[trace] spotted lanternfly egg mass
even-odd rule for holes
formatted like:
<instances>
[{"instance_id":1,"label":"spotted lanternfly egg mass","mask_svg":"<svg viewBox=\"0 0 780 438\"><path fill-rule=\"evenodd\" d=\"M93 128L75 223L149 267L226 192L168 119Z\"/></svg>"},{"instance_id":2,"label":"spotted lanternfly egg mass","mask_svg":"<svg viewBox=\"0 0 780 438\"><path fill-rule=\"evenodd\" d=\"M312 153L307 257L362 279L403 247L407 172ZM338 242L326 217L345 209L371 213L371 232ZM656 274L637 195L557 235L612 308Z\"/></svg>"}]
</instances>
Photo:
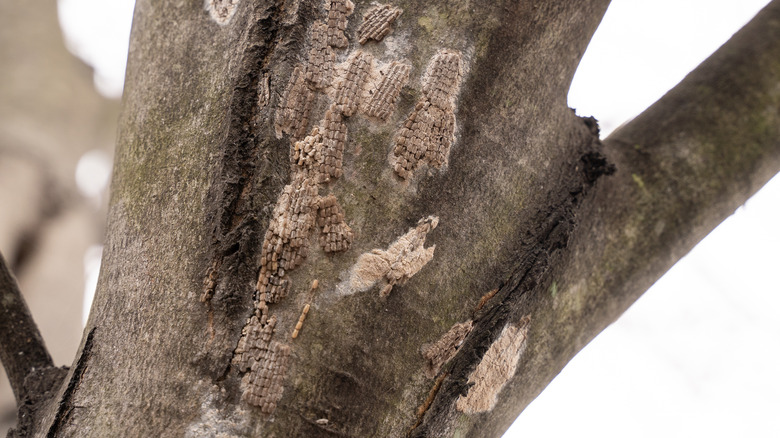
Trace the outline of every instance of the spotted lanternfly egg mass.
<instances>
[{"instance_id":1,"label":"spotted lanternfly egg mass","mask_svg":"<svg viewBox=\"0 0 780 438\"><path fill-rule=\"evenodd\" d=\"M345 116L353 116L358 108L360 93L363 85L368 76L372 63L372 59L371 55L358 49L349 59L348 67L337 87L335 101L338 108Z\"/></svg>"},{"instance_id":2,"label":"spotted lanternfly egg mass","mask_svg":"<svg viewBox=\"0 0 780 438\"><path fill-rule=\"evenodd\" d=\"M408 80L411 67L410 65L393 61L376 88L371 91L371 97L368 104L366 112L369 116L376 117L382 120L386 120L395 109L395 105L402 89Z\"/></svg>"},{"instance_id":3,"label":"spotted lanternfly egg mass","mask_svg":"<svg viewBox=\"0 0 780 438\"><path fill-rule=\"evenodd\" d=\"M450 148L455 139L454 135L455 129L454 101L459 89L461 78L461 57L459 53L447 50L441 50L434 57L429 65L426 73L422 91L423 96L418 102L397 135L393 155L394 162L392 164L395 171L401 178L408 179L422 162L438 169L448 160Z\"/></svg>"},{"instance_id":4,"label":"spotted lanternfly egg mass","mask_svg":"<svg viewBox=\"0 0 780 438\"><path fill-rule=\"evenodd\" d=\"M283 105L277 110L275 123L276 137L281 138L284 132L290 135L295 139L301 138L305 135L309 122L310 114L316 97L314 93L306 84L305 68L300 67L296 67L290 77L289 84L282 99Z\"/></svg>"},{"instance_id":5,"label":"spotted lanternfly egg mass","mask_svg":"<svg viewBox=\"0 0 780 438\"><path fill-rule=\"evenodd\" d=\"M327 23L327 30L328 44L333 47L342 48L346 48L349 44L344 32L347 26L347 19L352 13L354 9L354 4L349 0L326 0L326 9L328 10Z\"/></svg>"},{"instance_id":6,"label":"spotted lanternfly egg mass","mask_svg":"<svg viewBox=\"0 0 780 438\"><path fill-rule=\"evenodd\" d=\"M281 398L292 347L273 339L278 317L270 313L274 306L294 291L290 274L307 259L311 234L318 233L319 247L332 258L348 251L355 237L336 194L327 192L344 176L343 164L350 118L362 113L372 124L390 119L412 69L410 64L397 61L381 63L368 51L354 50L341 57L344 61L337 65L337 50L350 47L346 32L354 6L350 0L324 0L325 15L311 24L301 52L308 58L294 61L284 89L271 92L271 83L283 83L266 74L258 80L258 107L264 110L281 93L273 123L276 137L289 139L290 178L276 200L263 240L256 289L254 314L247 322L234 352L234 365L242 374L242 399L267 414L273 414ZM422 98L398 135L393 153L395 172L406 179L422 161L437 168L445 162L454 137L454 100L460 81L460 54L442 49L431 61L423 81ZM426 236L438 224L438 218L431 216L424 219L384 250L375 250L359 257L356 267L361 287L382 281L381 295L387 296L395 285L404 283L432 259L435 246L424 247ZM382 41L403 10L389 5L378 5L366 11L358 31L358 41L362 45L371 40ZM436 344L426 356L432 368L440 367L462 339L460 330ZM320 284L316 279L311 282L310 295L292 331L292 339L297 339L311 307L313 293ZM211 267L204 281L203 301L211 298L217 283L218 264ZM315 109L327 108L315 126L311 127ZM239 0L209 1L215 4L235 5Z\"/></svg>"},{"instance_id":7,"label":"spotted lanternfly egg mass","mask_svg":"<svg viewBox=\"0 0 780 438\"><path fill-rule=\"evenodd\" d=\"M352 231L344 220L344 214L335 196L329 195L321 200L319 212L318 213L317 224L320 229L320 244L324 251L329 253L343 251L347 250L352 242L353 236Z\"/></svg>"},{"instance_id":8,"label":"spotted lanternfly egg mass","mask_svg":"<svg viewBox=\"0 0 780 438\"><path fill-rule=\"evenodd\" d=\"M392 30L391 26L402 12L400 8L393 7L388 5L379 5L369 10L363 17L363 22L358 29L359 39L360 44L365 44L370 39L380 41Z\"/></svg>"},{"instance_id":9,"label":"spotted lanternfly egg mass","mask_svg":"<svg viewBox=\"0 0 780 438\"><path fill-rule=\"evenodd\" d=\"M309 54L309 59L306 72L306 79L315 89L322 90L329 86L332 77L336 57L335 53L328 43L328 27L323 23L318 21L313 24L311 30L311 48Z\"/></svg>"}]
</instances>

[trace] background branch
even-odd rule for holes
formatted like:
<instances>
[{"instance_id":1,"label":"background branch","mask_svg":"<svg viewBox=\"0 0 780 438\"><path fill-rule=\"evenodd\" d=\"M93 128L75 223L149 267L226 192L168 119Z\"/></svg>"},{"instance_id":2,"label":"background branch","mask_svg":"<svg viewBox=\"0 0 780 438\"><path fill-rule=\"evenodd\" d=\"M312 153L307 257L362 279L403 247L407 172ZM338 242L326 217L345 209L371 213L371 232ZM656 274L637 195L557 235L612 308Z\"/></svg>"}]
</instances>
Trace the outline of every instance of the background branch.
<instances>
[{"instance_id":1,"label":"background branch","mask_svg":"<svg viewBox=\"0 0 780 438\"><path fill-rule=\"evenodd\" d=\"M38 329L26 304L21 294L15 279L8 268L2 254L0 256L0 358L8 376L18 405L23 401L26 395L24 380L30 373L43 368L53 367L53 363Z\"/></svg>"}]
</instances>

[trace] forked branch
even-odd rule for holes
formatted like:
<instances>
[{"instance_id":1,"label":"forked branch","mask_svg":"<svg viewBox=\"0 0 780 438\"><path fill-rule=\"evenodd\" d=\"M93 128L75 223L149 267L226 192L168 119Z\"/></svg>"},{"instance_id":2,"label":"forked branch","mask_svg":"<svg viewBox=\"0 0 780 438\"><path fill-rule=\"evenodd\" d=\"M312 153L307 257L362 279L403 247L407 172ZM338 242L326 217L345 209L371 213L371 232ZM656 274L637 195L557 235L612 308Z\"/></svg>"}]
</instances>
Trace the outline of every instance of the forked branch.
<instances>
[{"instance_id":1,"label":"forked branch","mask_svg":"<svg viewBox=\"0 0 780 438\"><path fill-rule=\"evenodd\" d=\"M0 254L0 358L8 376L18 406L26 395L24 382L26 377L33 372L44 368L53 367L52 359L45 346L44 342L28 308L22 296L16 281L7 266L2 254Z\"/></svg>"}]
</instances>

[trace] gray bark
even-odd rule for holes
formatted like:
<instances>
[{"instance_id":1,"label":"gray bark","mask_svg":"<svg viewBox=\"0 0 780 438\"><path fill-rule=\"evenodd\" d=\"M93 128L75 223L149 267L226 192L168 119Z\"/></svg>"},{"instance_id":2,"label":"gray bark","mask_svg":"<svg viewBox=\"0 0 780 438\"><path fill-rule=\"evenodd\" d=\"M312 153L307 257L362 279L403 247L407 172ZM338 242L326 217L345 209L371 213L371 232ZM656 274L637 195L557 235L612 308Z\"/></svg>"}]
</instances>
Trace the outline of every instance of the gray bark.
<instances>
[{"instance_id":1,"label":"gray bark","mask_svg":"<svg viewBox=\"0 0 780 438\"><path fill-rule=\"evenodd\" d=\"M404 10L387 40L361 47L379 60L403 59L411 65L411 79L387 123L359 115L349 116L342 176L318 187L321 194L334 194L355 236L348 251L326 255L312 234L308 258L285 277L293 284L287 297L267 306L278 322L272 339L291 351L281 399L271 414L243 401L242 371L235 363L242 329L257 307L255 289L265 237L281 191L299 172L290 162L291 136L275 137L274 123L294 68L302 66L309 53L308 27L326 15L319 2L240 2L225 24L218 24L200 5L140 0L136 8L110 206L107 243L98 290L82 346L56 403L43 413L39 434L62 436L498 436L577 351L613 320L677 259L780 169L778 78L780 2L773 2L745 29L653 107L601 144L594 119L578 118L565 104L571 77L609 1L471 2L396 2ZM407 182L398 177L388 162L398 130L420 99L425 99L425 67L441 48L462 53L464 78L456 102L457 135L445 167L421 166ZM393 242L429 215L439 224L423 238L426 249L435 244L434 257L406 282L356 291L352 268L366 253L387 258ZM455 324L450 340L471 329L437 371L423 355ZM370 4L358 1L347 29L350 47L336 53L342 58L359 46L355 32ZM329 98L320 96L306 132L322 117ZM297 337L290 336L307 302L311 308Z\"/></svg>"}]
</instances>

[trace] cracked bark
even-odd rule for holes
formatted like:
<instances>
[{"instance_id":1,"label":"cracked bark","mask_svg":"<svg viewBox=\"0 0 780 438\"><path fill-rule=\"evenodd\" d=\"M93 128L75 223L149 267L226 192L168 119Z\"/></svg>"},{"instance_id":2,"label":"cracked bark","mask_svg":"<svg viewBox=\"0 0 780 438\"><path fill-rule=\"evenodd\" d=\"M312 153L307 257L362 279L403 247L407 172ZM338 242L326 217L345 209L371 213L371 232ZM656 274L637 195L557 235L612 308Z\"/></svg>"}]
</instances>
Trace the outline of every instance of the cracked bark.
<instances>
[{"instance_id":1,"label":"cracked bark","mask_svg":"<svg viewBox=\"0 0 780 438\"><path fill-rule=\"evenodd\" d=\"M272 418L240 402L239 373L229 363L247 317L251 314L260 246L276 198L289 177L289 141L273 136L273 116L290 74L306 53L306 27L321 14L315 3L301 2L292 20L286 3L242 1L228 24L218 28L198 4L167 8L141 0L136 8L103 271L88 328L91 335L60 395L73 408L64 416L53 406L41 422L53 436L204 436L499 436L574 354L616 317L677 259L780 168L778 144L780 56L780 2L773 2L755 21L652 108L601 144L593 119L576 117L566 106L566 93L576 66L609 1L605 0L517 2L396 2L404 11L382 44L395 42L413 67L409 78L417 78L445 40L469 60L456 112L458 131L446 169L419 171L403 185L386 162L393 134L419 98L419 79L404 90L386 128L356 116L350 119L343 177L332 188L355 235L351 249L334 256L314 251L290 276L298 289L274 307L278 332L288 337L299 317L311 279L320 282L302 333L295 339L283 396ZM390 244L424 216L440 218L426 241L437 246L434 258L411 279L383 300L375 290L339 298L333 287L361 254ZM468 377L507 324L517 324L530 315L526 344L515 373L498 396L498 404L488 413L468 414L457 411L456 400L469 390ZM421 346L438 340L453 324L473 318L474 328L435 380L427 378ZM259 82L267 75L271 92L269 105L257 105ZM204 278L214 279L215 287L207 306L200 302ZM346 32L352 45L359 21L351 19ZM361 17L370 4L356 1L354 17Z\"/></svg>"}]
</instances>

